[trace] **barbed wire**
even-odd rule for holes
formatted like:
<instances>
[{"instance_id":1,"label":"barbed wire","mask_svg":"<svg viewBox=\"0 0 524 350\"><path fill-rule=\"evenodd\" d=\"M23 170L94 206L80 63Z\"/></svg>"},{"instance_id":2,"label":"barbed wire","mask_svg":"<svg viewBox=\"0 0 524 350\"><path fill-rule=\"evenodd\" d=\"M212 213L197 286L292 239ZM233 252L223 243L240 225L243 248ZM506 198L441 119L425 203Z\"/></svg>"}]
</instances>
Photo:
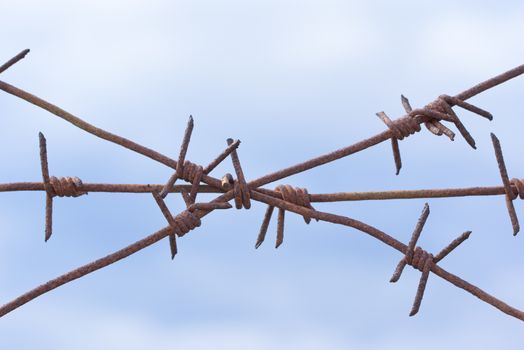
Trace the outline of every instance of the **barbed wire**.
<instances>
[{"instance_id":1,"label":"barbed wire","mask_svg":"<svg viewBox=\"0 0 524 350\"><path fill-rule=\"evenodd\" d=\"M385 124L388 130L351 145L269 174L248 182L245 178L238 152L240 141L229 139L223 151L205 167L187 160L186 156L195 120L190 116L183 138L178 161L135 142L92 125L57 106L1 80L0 89L52 113L86 132L152 159L174 169L173 175L163 184L121 184L85 183L78 177L51 177L48 164L47 141L43 134L39 132L39 138L42 182L23 182L0 184L0 192L17 191L44 191L46 195L45 226L45 242L52 237L53 199L62 196L77 197L91 192L130 193L151 193L168 225L144 238L113 253L66 273L35 288L0 307L0 318L41 295L70 282L125 258L167 237L172 259L178 254L177 238L182 237L202 224L202 219L213 211L232 209L229 201L234 200L236 209L250 209L253 200L268 205L255 245L257 249L264 241L274 209L278 207L276 249L284 242L285 211L289 211L302 216L308 225L312 219L352 227L373 237L403 254L390 281L397 282L407 264L422 272L410 316L415 315L419 311L428 279L431 273L466 291L503 312L524 321L524 312L509 305L439 266L440 261L471 236L471 231L466 231L435 256L416 244L420 236L430 212L429 205L425 204L410 241L407 245L373 226L352 218L316 210L311 203L324 202L453 197L464 196L485 196L504 195L515 236L521 228L512 201L518 197L524 198L524 179L509 179L499 139L491 133L495 154L503 186L383 191L377 192L348 192L317 194L310 194L307 189L294 187L290 185L279 185L273 190L262 186L314 168L356 153L391 139L394 162L397 176L402 168L399 141L421 131L422 124L433 134L439 136L444 135L453 141L456 135L445 123L452 124L471 147L476 149L475 140L452 107L460 107L489 120L493 118L489 112L466 102L467 99L524 73L524 64L481 83L454 96L442 95L422 108L413 109L407 98L401 95L401 102L407 114L392 121L384 111L376 114ZM187 208L174 216L164 201L169 194L180 193ZM227 173L217 179L209 174L227 157L231 158L236 178ZM26 56L30 50L24 50L0 67L1 74ZM197 202L199 193L215 193L220 195L208 202ZM186 181L189 185L175 184L179 180Z\"/></svg>"}]
</instances>

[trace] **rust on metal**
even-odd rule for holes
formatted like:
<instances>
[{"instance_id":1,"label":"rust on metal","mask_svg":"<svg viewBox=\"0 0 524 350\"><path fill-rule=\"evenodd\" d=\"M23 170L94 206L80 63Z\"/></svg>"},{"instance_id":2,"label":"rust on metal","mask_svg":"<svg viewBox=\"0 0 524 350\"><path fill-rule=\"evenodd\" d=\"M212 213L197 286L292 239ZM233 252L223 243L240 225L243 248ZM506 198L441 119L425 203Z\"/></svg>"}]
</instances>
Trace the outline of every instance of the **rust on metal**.
<instances>
[{"instance_id":1,"label":"rust on metal","mask_svg":"<svg viewBox=\"0 0 524 350\"><path fill-rule=\"evenodd\" d=\"M95 136L128 149L174 169L174 173L165 184L124 184L84 183L77 177L50 177L47 155L47 143L43 134L39 133L42 182L23 182L0 184L0 192L15 191L43 191L46 195L45 240L51 238L53 201L54 196L67 196L76 197L84 194L100 192L121 193L151 193L167 222L167 226L136 242L113 253L57 277L21 295L0 307L0 318L43 294L125 258L167 237L169 241L172 259L178 253L177 238L181 237L200 226L203 218L216 210L226 210L232 208L230 201L234 200L236 208L250 209L252 200L268 205L254 248L259 248L265 238L274 209L278 208L276 248L280 246L284 239L285 212L299 214L307 224L313 219L353 228L370 236L403 254L390 281L397 282L407 264L422 272L410 316L415 315L419 311L428 279L431 273L464 290L508 315L524 321L524 312L506 303L439 266L439 262L469 237L472 231L466 231L435 256L416 245L429 215L429 205L425 205L410 240L407 245L375 227L350 217L319 211L310 203L321 202L378 200L420 198L446 198L462 196L504 196L515 235L520 229L513 202L517 197L524 198L524 180L514 178L509 180L499 140L492 134L493 144L503 186L407 190L395 190L375 192L348 192L311 194L306 189L280 184L274 190L262 187L268 184L348 156L374 146L387 140L391 140L397 175L402 166L398 141L419 132L422 124L433 134L439 136L444 135L454 141L455 133L447 127L452 124L471 147L476 148L474 139L454 110L455 106L465 109L489 120L493 118L490 113L467 102L467 99L524 73L524 64L483 82L454 96L442 95L422 108L413 108L406 97L401 96L401 102L406 114L394 120L390 119L383 111L376 114L386 124L387 130L351 145L286 168L273 172L251 181L246 181L237 150L241 141L227 140L227 147L205 167L187 160L186 156L195 120L190 116L183 138L177 160L125 138L96 127L55 105L10 84L0 81L0 90L24 100L47 111L81 129ZM164 200L169 193L180 193L186 209L175 215L171 213ZM231 158L236 179L229 173L219 178L209 175L227 157ZM0 74L25 57L30 50L25 50L0 66ZM217 193L218 197L208 202L195 202L198 193ZM187 184L176 184L179 179Z\"/></svg>"}]
</instances>

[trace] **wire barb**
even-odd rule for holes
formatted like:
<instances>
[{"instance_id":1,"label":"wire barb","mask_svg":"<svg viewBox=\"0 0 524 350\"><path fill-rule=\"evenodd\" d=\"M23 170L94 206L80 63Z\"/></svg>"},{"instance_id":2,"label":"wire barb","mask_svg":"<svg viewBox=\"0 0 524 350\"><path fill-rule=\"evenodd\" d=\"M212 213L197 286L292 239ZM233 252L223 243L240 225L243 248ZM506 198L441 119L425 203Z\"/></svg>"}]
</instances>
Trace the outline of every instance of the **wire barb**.
<instances>
[{"instance_id":1,"label":"wire barb","mask_svg":"<svg viewBox=\"0 0 524 350\"><path fill-rule=\"evenodd\" d=\"M234 182L235 204L236 208L239 209L245 208L246 209L250 209L251 205L250 196L250 191L244 176L236 148L231 150L230 154L235 171L238 179ZM227 141L228 147L234 144L234 140L228 137Z\"/></svg>"},{"instance_id":2,"label":"wire barb","mask_svg":"<svg viewBox=\"0 0 524 350\"><path fill-rule=\"evenodd\" d=\"M513 235L517 235L520 230L519 220L514 207L513 202L517 195L513 190L511 186L512 182L516 184L516 188L518 193L521 198L524 193L520 191L523 189L522 182L516 179L510 181L508 175L503 156L502 150L499 139L497 138L495 134L491 133L491 137L500 174L503 184L506 196L505 197L506 205L512 225L513 229Z\"/></svg>"},{"instance_id":3,"label":"wire barb","mask_svg":"<svg viewBox=\"0 0 524 350\"><path fill-rule=\"evenodd\" d=\"M415 119L408 116L408 117L401 118L393 121L383 112L375 113L386 125L392 132L394 136L391 137L391 141L393 154L396 167L396 175L399 174L402 166L401 157L398 142L398 140L402 140L407 137L421 130L419 123ZM407 99L402 103L409 103Z\"/></svg>"},{"instance_id":4,"label":"wire barb","mask_svg":"<svg viewBox=\"0 0 524 350\"><path fill-rule=\"evenodd\" d=\"M269 205L266 210L264 217L263 222L261 226L257 240L255 244L255 249L258 249L265 239L265 238L272 214L274 210L274 206Z\"/></svg>"},{"instance_id":5,"label":"wire barb","mask_svg":"<svg viewBox=\"0 0 524 350\"><path fill-rule=\"evenodd\" d=\"M43 133L39 132L40 161L43 181L46 194L45 225L45 243L51 238L52 232L53 200L54 196L65 197L63 196L72 197L78 197L88 193L82 189L83 185L81 180L77 177L64 177L58 178L53 176L49 176L49 172L47 152L47 142Z\"/></svg>"},{"instance_id":6,"label":"wire barb","mask_svg":"<svg viewBox=\"0 0 524 350\"><path fill-rule=\"evenodd\" d=\"M426 128L432 133L437 136L445 135L452 141L454 140L455 134L449 129L444 125L435 119L431 119L424 122ZM413 110L408 99L403 95L401 95L401 102L407 114L411 114Z\"/></svg>"},{"instance_id":7,"label":"wire barb","mask_svg":"<svg viewBox=\"0 0 524 350\"><path fill-rule=\"evenodd\" d=\"M435 265L467 239L468 239L472 231L467 231L449 244L440 252L435 256L416 245L430 212L428 203L426 203L407 247L404 258L400 260L390 280L392 284L399 280L406 265L410 265L414 268L422 272L412 308L410 312L409 316L413 316L418 313L423 297L429 275Z\"/></svg>"},{"instance_id":8,"label":"wire barb","mask_svg":"<svg viewBox=\"0 0 524 350\"><path fill-rule=\"evenodd\" d=\"M409 101L404 95L401 95L401 102L403 107L407 114L405 116L393 121L382 111L375 114L387 125L391 132L391 140L392 148L396 169L396 176L400 173L402 164L398 141L421 130L420 123L423 122L428 130L435 135L440 136L444 134L453 142L455 134L439 121L444 121L453 122L463 137L472 148L476 149L475 141L452 108L455 105L479 115L491 121L493 118L490 113L480 108L466 102L457 97L453 97L448 95L441 95L434 101L430 103L423 108L413 110Z\"/></svg>"},{"instance_id":9,"label":"wire barb","mask_svg":"<svg viewBox=\"0 0 524 350\"><path fill-rule=\"evenodd\" d=\"M175 173L171 176L166 184L159 194L164 199L170 191L173 186L178 178L181 178L183 171L185 158L189 144L194 124L192 116L190 116L187 125L182 143L180 150L179 156Z\"/></svg>"},{"instance_id":10,"label":"wire barb","mask_svg":"<svg viewBox=\"0 0 524 350\"><path fill-rule=\"evenodd\" d=\"M169 235L169 241L172 261L178 252L176 237L176 228L177 224L161 195L157 192L153 191L152 194L157 204L168 223L172 230L172 231Z\"/></svg>"},{"instance_id":11,"label":"wire barb","mask_svg":"<svg viewBox=\"0 0 524 350\"><path fill-rule=\"evenodd\" d=\"M283 200L308 209L315 210L310 203L310 197L307 189L303 188L293 187L289 185L280 185L275 188L275 194L282 198ZM264 219L259 232L255 246L256 249L262 244L265 238L270 221L274 206L269 205L265 214ZM283 209L279 209L277 227L277 235L275 247L276 249L283 243L284 235L284 228L285 212ZM303 218L306 224L310 224L311 217L303 214Z\"/></svg>"},{"instance_id":12,"label":"wire barb","mask_svg":"<svg viewBox=\"0 0 524 350\"><path fill-rule=\"evenodd\" d=\"M212 161L210 163L204 170L204 174L208 174L213 170L235 150L239 147L240 143L240 140L237 140L230 144L229 144L227 148L218 156Z\"/></svg>"},{"instance_id":13,"label":"wire barb","mask_svg":"<svg viewBox=\"0 0 524 350\"><path fill-rule=\"evenodd\" d=\"M176 170L165 185L85 184L77 177L58 178L49 175L46 140L42 133L39 134L42 177L43 183L24 183L0 184L0 191L32 190L46 191L46 241L51 236L53 200L55 196L78 196L89 192L112 192L151 193L168 223L166 227L120 250L66 273L35 288L0 307L0 317L49 291L127 257L169 236L172 259L177 253L177 236L181 237L202 224L200 219L217 209L228 209L232 207L228 202L234 199L236 208L250 208L252 199L268 205L255 246L259 247L264 240L274 208L278 208L277 236L275 247L280 247L284 238L284 224L286 210L301 215L308 224L312 218L357 229L404 254L391 279L392 283L398 280L407 264L422 272L410 316L418 312L429 276L431 272L509 315L524 321L524 312L509 305L437 265L446 256L468 238L471 232L467 230L435 256L418 246L417 242L429 215L429 205L425 206L407 246L393 237L370 225L349 217L318 211L310 203L316 201L322 202L348 200L436 197L447 197L467 195L505 195L512 220L518 223L512 202L517 196L524 198L524 180L508 179L498 139L492 135L504 187L381 192L377 193L341 193L310 195L306 190L285 185L277 186L276 190L263 189L262 186L334 161L369 148L387 140L391 140L398 174L401 164L398 141L420 130L423 122L429 131L436 135L445 135L453 140L455 134L442 123L452 122L471 146L475 148L475 142L452 108L457 106L492 120L490 113L468 103L466 99L524 73L524 64L511 70L477 85L455 96L443 95L423 108L413 110L407 98L401 95L401 102L407 114L393 122L384 112L377 114L387 126L388 130L354 144L246 182L237 152L240 141L228 140L228 147L205 168L185 159L193 127L193 117L189 118L177 161L132 141L99 128L36 96L0 80L0 89L44 109L89 133L143 155ZM173 217L163 199L171 192L180 192L186 206L185 210ZM220 179L207 175L229 155L232 160L237 179L227 174ZM208 203L196 203L196 195L202 192L221 194ZM27 49L0 67L0 74L25 56ZM192 185L174 185L178 178Z\"/></svg>"},{"instance_id":14,"label":"wire barb","mask_svg":"<svg viewBox=\"0 0 524 350\"><path fill-rule=\"evenodd\" d=\"M29 49L25 49L18 54L2 65L0 67L0 74L2 73L21 60L31 51Z\"/></svg>"}]
</instances>

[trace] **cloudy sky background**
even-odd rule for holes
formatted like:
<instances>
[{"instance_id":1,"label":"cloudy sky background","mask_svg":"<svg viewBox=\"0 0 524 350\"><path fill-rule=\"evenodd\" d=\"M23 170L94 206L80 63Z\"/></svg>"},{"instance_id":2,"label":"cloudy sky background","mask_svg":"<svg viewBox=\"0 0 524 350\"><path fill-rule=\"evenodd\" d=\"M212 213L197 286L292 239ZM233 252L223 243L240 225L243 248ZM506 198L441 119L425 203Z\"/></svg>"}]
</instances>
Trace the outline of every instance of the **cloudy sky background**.
<instances>
[{"instance_id":1,"label":"cloudy sky background","mask_svg":"<svg viewBox=\"0 0 524 350\"><path fill-rule=\"evenodd\" d=\"M0 59L5 61L26 47L32 50L28 57L0 78L61 106L89 122L176 158L188 115L195 116L195 129L187 158L204 165L222 150L228 137L241 139L239 155L248 180L344 146L386 129L374 113L383 110L396 117L401 115L400 93L407 95L414 106L421 106L443 93L454 94L523 62L524 5L520 2L374 1L26 1L1 3ZM431 275L419 315L408 317L420 274L409 268L396 285L387 282L401 255L358 231L321 222L305 226L300 216L287 214L285 243L274 250L275 216L264 245L255 252L254 244L266 206L257 203L251 210L218 212L204 218L202 226L179 241L179 254L172 263L165 240L118 263L58 289L0 319L0 342L13 348L66 349L110 348L115 349L171 348L196 349L308 349L387 348L392 349L468 347L513 349L523 342L521 323L435 276ZM41 283L127 245L166 225L151 195L93 194L74 199L56 199L53 238L44 245L44 193L16 193L0 195L0 303L6 302ZM490 123L467 112L459 112L478 143L475 152L458 135L454 143L424 131L401 142L404 167L396 177L389 143L280 182L308 188L311 193L501 184L488 132L495 132L501 140L510 177L524 177L519 132L524 76L473 98L472 102L492 112L496 119ZM42 131L47 137L51 175L81 177L84 182L165 183L171 170L141 156L98 139L25 102L0 93L2 182L40 181L37 132ZM419 243L435 253L463 231L472 230L472 237L440 265L516 307L524 308L522 237L513 237L502 197L428 200L432 211ZM360 219L407 243L425 200L316 204L316 208ZM167 202L174 213L183 209L182 200L174 194ZM233 170L229 161L213 172L216 177ZM523 205L516 201L517 213Z\"/></svg>"}]
</instances>

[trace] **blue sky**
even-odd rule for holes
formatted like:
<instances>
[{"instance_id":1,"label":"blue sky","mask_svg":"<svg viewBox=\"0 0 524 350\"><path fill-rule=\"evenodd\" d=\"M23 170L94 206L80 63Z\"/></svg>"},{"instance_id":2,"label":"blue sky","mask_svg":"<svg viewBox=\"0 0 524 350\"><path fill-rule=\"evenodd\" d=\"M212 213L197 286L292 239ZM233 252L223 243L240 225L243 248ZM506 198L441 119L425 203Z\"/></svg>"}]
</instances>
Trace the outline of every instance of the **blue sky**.
<instances>
[{"instance_id":1,"label":"blue sky","mask_svg":"<svg viewBox=\"0 0 524 350\"><path fill-rule=\"evenodd\" d=\"M401 115L400 93L406 95L414 106L421 106L443 93L454 94L523 62L524 5L520 2L376 1L32 1L2 2L1 60L6 60L26 47L32 50L28 57L0 78L57 104L89 122L176 158L188 115L195 117L195 129L187 158L204 165L225 147L227 137L241 139L239 155L248 180L361 140L385 129L374 113L383 110L394 118ZM522 342L521 323L435 276L431 275L419 315L408 317L420 274L410 268L396 285L387 282L401 255L358 231L315 221L306 227L301 217L287 214L285 244L274 250L275 220L264 245L256 251L254 245L265 207L258 203L248 211L229 210L207 216L201 227L179 241L179 254L172 263L165 240L125 260L47 294L0 319L0 340L14 348L65 349L141 349L145 348L224 349L335 349L416 348L439 349L459 346L514 349ZM44 193L3 193L0 197L0 302L7 301L47 280L129 244L166 225L151 195L100 194L55 200L54 236L44 245ZM458 136L454 142L422 132L400 142L404 166L397 177L388 143L274 184L288 183L316 193L412 188L496 185L501 184L488 133L495 132L501 140L510 177L522 177L520 122L524 76L471 99L473 103L492 112L495 118L491 123L460 110L460 114L478 143L475 152ZM84 182L165 183L172 170L85 133L42 110L2 93L0 97L2 182L40 181L37 132L41 131L47 136L51 175L81 177ZM435 253L463 231L472 230L472 237L440 264L445 268L517 307L524 308L522 237L513 237L503 198L430 199L431 214L419 243ZM425 200L319 204L316 208L360 219L407 243ZM181 197L171 195L167 202L174 213L183 208ZM228 161L215 171L216 178L233 169ZM517 212L522 212L522 204L515 201Z\"/></svg>"}]
</instances>

